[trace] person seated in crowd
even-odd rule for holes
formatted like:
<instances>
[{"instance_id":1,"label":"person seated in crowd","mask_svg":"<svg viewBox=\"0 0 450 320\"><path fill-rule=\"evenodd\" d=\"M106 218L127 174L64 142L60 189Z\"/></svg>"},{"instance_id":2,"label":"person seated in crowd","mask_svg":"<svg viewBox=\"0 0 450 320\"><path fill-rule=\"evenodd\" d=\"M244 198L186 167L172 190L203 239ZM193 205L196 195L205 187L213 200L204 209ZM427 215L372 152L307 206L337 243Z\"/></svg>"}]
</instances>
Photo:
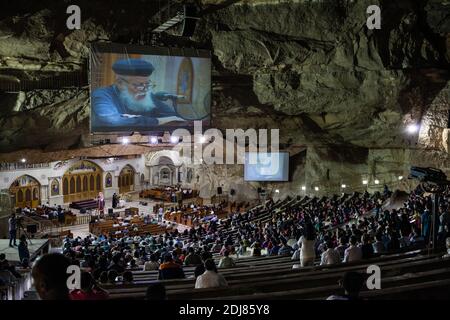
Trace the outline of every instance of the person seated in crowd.
<instances>
[{"instance_id":1,"label":"person seated in crowd","mask_svg":"<svg viewBox=\"0 0 450 320\"><path fill-rule=\"evenodd\" d=\"M254 257L258 257L261 256L261 248L259 242L254 242L251 247L252 247L252 254L250 254Z\"/></svg>"},{"instance_id":2,"label":"person seated in crowd","mask_svg":"<svg viewBox=\"0 0 450 320\"><path fill-rule=\"evenodd\" d=\"M447 251L445 255L442 257L446 258L450 258L450 237L447 237L446 240L446 247Z\"/></svg>"},{"instance_id":3,"label":"person seated in crowd","mask_svg":"<svg viewBox=\"0 0 450 320\"><path fill-rule=\"evenodd\" d=\"M421 235L419 228L415 226L413 226L413 230L409 238L410 244L417 244L424 243L425 240Z\"/></svg>"},{"instance_id":4,"label":"person seated in crowd","mask_svg":"<svg viewBox=\"0 0 450 320\"><path fill-rule=\"evenodd\" d=\"M175 263L171 254L166 254L164 257L164 263L161 264L159 268L159 275L158 279L161 280L176 279L185 278L185 275L181 265Z\"/></svg>"},{"instance_id":5,"label":"person seated in crowd","mask_svg":"<svg viewBox=\"0 0 450 320\"><path fill-rule=\"evenodd\" d=\"M122 276L122 280L124 284L132 284L134 280L133 275L134 274L130 271L125 271Z\"/></svg>"},{"instance_id":6,"label":"person seated in crowd","mask_svg":"<svg viewBox=\"0 0 450 320\"><path fill-rule=\"evenodd\" d=\"M296 248L291 257L291 260L296 261L300 260L301 248L297 245L299 244L296 244Z\"/></svg>"},{"instance_id":7,"label":"person seated in crowd","mask_svg":"<svg viewBox=\"0 0 450 320\"><path fill-rule=\"evenodd\" d=\"M201 257L196 253L195 252L194 248L190 247L189 249L188 247L188 254L184 260L184 265L187 266L195 266L199 265L203 263Z\"/></svg>"},{"instance_id":8,"label":"person seated in crowd","mask_svg":"<svg viewBox=\"0 0 450 320\"><path fill-rule=\"evenodd\" d=\"M98 286L92 276L89 272L82 272L81 274L80 289L75 289L70 292L70 300L104 300L108 298L109 294L105 290Z\"/></svg>"},{"instance_id":9,"label":"person seated in crowd","mask_svg":"<svg viewBox=\"0 0 450 320\"><path fill-rule=\"evenodd\" d=\"M325 251L322 253L321 257L321 261L320 265L326 265L337 264L341 262L340 256L338 251L334 249L333 241L329 240L325 243L327 244L324 247Z\"/></svg>"},{"instance_id":10,"label":"person seated in crowd","mask_svg":"<svg viewBox=\"0 0 450 320\"><path fill-rule=\"evenodd\" d=\"M224 252L224 257L220 259L218 266L218 268L230 268L235 266L235 262L234 262L233 258L229 257L230 252L228 250Z\"/></svg>"},{"instance_id":11,"label":"person seated in crowd","mask_svg":"<svg viewBox=\"0 0 450 320\"><path fill-rule=\"evenodd\" d=\"M146 300L159 301L167 300L166 291L164 284L160 282L150 284L147 288L146 293Z\"/></svg>"},{"instance_id":12,"label":"person seated in crowd","mask_svg":"<svg viewBox=\"0 0 450 320\"><path fill-rule=\"evenodd\" d=\"M125 270L121 263L121 258L120 254L117 254L113 256L111 263L108 267L108 271L113 270L117 272L119 274L123 273Z\"/></svg>"},{"instance_id":13,"label":"person seated in crowd","mask_svg":"<svg viewBox=\"0 0 450 320\"><path fill-rule=\"evenodd\" d=\"M218 240L216 240L211 249L211 252L215 253L219 253L221 250L221 246L222 248L220 241Z\"/></svg>"},{"instance_id":14,"label":"person seated in crowd","mask_svg":"<svg viewBox=\"0 0 450 320\"><path fill-rule=\"evenodd\" d=\"M108 272L104 271L103 270L100 274L99 278L99 282L102 284L108 284Z\"/></svg>"},{"instance_id":15,"label":"person seated in crowd","mask_svg":"<svg viewBox=\"0 0 450 320\"><path fill-rule=\"evenodd\" d=\"M377 233L375 237L375 241L376 240L373 244L373 247L374 253L379 254L381 254L385 252L385 249L384 244L382 240L382 235L381 233Z\"/></svg>"},{"instance_id":16,"label":"person seated in crowd","mask_svg":"<svg viewBox=\"0 0 450 320\"><path fill-rule=\"evenodd\" d=\"M267 248L268 250L268 255L273 256L278 255L279 249L280 251L280 246L277 241L273 240L271 240L270 243Z\"/></svg>"},{"instance_id":17,"label":"person seated in crowd","mask_svg":"<svg viewBox=\"0 0 450 320\"><path fill-rule=\"evenodd\" d=\"M195 286L196 289L203 288L208 288L227 287L228 284L224 277L220 274L217 271L216 265L212 259L207 259L204 264L206 271L196 279Z\"/></svg>"},{"instance_id":18,"label":"person seated in crowd","mask_svg":"<svg viewBox=\"0 0 450 320\"><path fill-rule=\"evenodd\" d=\"M280 249L278 251L278 255L283 256L289 256L291 255L293 251L292 247L287 244L287 240L283 239L282 238Z\"/></svg>"},{"instance_id":19,"label":"person seated in crowd","mask_svg":"<svg viewBox=\"0 0 450 320\"><path fill-rule=\"evenodd\" d=\"M343 261L345 255L345 251L348 247L347 242L348 241L346 236L341 236L339 239L339 244L335 249L339 254L341 261Z\"/></svg>"},{"instance_id":20,"label":"person seated in crowd","mask_svg":"<svg viewBox=\"0 0 450 320\"><path fill-rule=\"evenodd\" d=\"M70 260L64 255L57 253L52 253L41 256L35 263L32 270L32 275L35 288L39 296L43 300L69 300L69 290L67 284L67 280L69 276L67 272L68 267L71 265Z\"/></svg>"},{"instance_id":21,"label":"person seated in crowd","mask_svg":"<svg viewBox=\"0 0 450 320\"><path fill-rule=\"evenodd\" d=\"M150 257L150 261L145 262L144 267L144 271L158 270L160 265L158 261L158 258L156 254L151 254Z\"/></svg>"},{"instance_id":22,"label":"person seated in crowd","mask_svg":"<svg viewBox=\"0 0 450 320\"><path fill-rule=\"evenodd\" d=\"M115 284L117 281L117 277L118 279L119 273L115 270L109 270L107 273L107 277L109 285L110 284Z\"/></svg>"},{"instance_id":23,"label":"person seated in crowd","mask_svg":"<svg viewBox=\"0 0 450 320\"><path fill-rule=\"evenodd\" d=\"M350 245L345 251L344 258L343 262L351 262L358 261L362 259L362 252L361 248L357 245L358 241L356 236L351 236L350 241Z\"/></svg>"},{"instance_id":24,"label":"person seated in crowd","mask_svg":"<svg viewBox=\"0 0 450 320\"><path fill-rule=\"evenodd\" d=\"M362 255L362 259L369 259L373 257L374 255L374 251L373 246L370 241L370 236L367 234L363 234L363 235L361 238L361 244L360 246Z\"/></svg>"},{"instance_id":25,"label":"person seated in crowd","mask_svg":"<svg viewBox=\"0 0 450 320\"><path fill-rule=\"evenodd\" d=\"M346 272L340 282L340 286L344 289L344 295L332 295L326 299L328 300L359 300L359 294L363 287L365 278L362 274L355 272Z\"/></svg>"}]
</instances>

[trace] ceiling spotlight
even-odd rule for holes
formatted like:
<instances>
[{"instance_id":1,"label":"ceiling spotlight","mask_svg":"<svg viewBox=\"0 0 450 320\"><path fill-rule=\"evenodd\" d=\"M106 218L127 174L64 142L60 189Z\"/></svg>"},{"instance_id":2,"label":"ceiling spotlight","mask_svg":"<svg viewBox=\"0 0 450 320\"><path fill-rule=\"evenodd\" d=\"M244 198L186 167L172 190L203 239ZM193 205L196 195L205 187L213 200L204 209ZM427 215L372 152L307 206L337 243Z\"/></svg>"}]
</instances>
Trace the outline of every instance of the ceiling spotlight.
<instances>
[{"instance_id":1,"label":"ceiling spotlight","mask_svg":"<svg viewBox=\"0 0 450 320\"><path fill-rule=\"evenodd\" d=\"M173 143L177 143L179 140L179 138L175 136L171 136L170 140L172 144Z\"/></svg>"},{"instance_id":2,"label":"ceiling spotlight","mask_svg":"<svg viewBox=\"0 0 450 320\"><path fill-rule=\"evenodd\" d=\"M25 157L24 159L23 157L20 161L23 163L27 162L26 161Z\"/></svg>"},{"instance_id":3,"label":"ceiling spotlight","mask_svg":"<svg viewBox=\"0 0 450 320\"><path fill-rule=\"evenodd\" d=\"M125 137L123 137L122 140L122 144L125 145L129 143L129 139Z\"/></svg>"},{"instance_id":4,"label":"ceiling spotlight","mask_svg":"<svg viewBox=\"0 0 450 320\"><path fill-rule=\"evenodd\" d=\"M414 134L418 132L419 130L419 125L415 124L411 124L409 125L408 125L406 129L409 134Z\"/></svg>"},{"instance_id":5,"label":"ceiling spotlight","mask_svg":"<svg viewBox=\"0 0 450 320\"><path fill-rule=\"evenodd\" d=\"M301 190L304 191L306 190L306 186L301 186Z\"/></svg>"},{"instance_id":6,"label":"ceiling spotlight","mask_svg":"<svg viewBox=\"0 0 450 320\"><path fill-rule=\"evenodd\" d=\"M344 190L346 188L346 184L342 184L341 186Z\"/></svg>"},{"instance_id":7,"label":"ceiling spotlight","mask_svg":"<svg viewBox=\"0 0 450 320\"><path fill-rule=\"evenodd\" d=\"M398 180L402 180L403 178L403 176L398 176Z\"/></svg>"},{"instance_id":8,"label":"ceiling spotlight","mask_svg":"<svg viewBox=\"0 0 450 320\"><path fill-rule=\"evenodd\" d=\"M153 135L150 139L150 143L153 144L157 144L158 142L158 138L154 136Z\"/></svg>"},{"instance_id":9,"label":"ceiling spotlight","mask_svg":"<svg viewBox=\"0 0 450 320\"><path fill-rule=\"evenodd\" d=\"M380 182L378 179L375 179L374 182L377 186Z\"/></svg>"},{"instance_id":10,"label":"ceiling spotlight","mask_svg":"<svg viewBox=\"0 0 450 320\"><path fill-rule=\"evenodd\" d=\"M314 189L316 190L314 191L319 191L319 187L316 186Z\"/></svg>"},{"instance_id":11,"label":"ceiling spotlight","mask_svg":"<svg viewBox=\"0 0 450 320\"><path fill-rule=\"evenodd\" d=\"M368 184L368 180L363 180L362 183L363 185L367 185Z\"/></svg>"}]
</instances>

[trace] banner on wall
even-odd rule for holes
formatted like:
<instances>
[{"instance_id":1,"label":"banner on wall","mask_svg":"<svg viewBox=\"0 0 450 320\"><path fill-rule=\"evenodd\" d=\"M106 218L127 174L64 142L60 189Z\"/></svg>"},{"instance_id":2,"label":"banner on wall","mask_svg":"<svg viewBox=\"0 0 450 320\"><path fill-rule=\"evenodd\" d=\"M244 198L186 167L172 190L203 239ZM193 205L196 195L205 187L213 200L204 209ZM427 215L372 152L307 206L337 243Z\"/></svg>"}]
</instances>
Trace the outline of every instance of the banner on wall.
<instances>
[{"instance_id":1,"label":"banner on wall","mask_svg":"<svg viewBox=\"0 0 450 320\"><path fill-rule=\"evenodd\" d=\"M90 127L92 133L149 132L158 132L180 128L192 128L195 121L202 121L205 126L210 126L211 80L211 65L210 52L202 50L171 48L162 48L106 43L96 43L91 46L90 63L90 88L91 108Z\"/></svg>"}]
</instances>

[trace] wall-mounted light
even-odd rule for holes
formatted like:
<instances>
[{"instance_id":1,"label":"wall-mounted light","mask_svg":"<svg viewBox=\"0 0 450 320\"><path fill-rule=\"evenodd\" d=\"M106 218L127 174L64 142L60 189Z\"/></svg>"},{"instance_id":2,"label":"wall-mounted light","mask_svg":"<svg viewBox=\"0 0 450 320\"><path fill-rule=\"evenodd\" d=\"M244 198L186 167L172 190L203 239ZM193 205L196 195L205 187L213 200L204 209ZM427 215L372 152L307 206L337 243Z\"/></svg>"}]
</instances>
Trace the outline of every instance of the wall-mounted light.
<instances>
[{"instance_id":1,"label":"wall-mounted light","mask_svg":"<svg viewBox=\"0 0 450 320\"><path fill-rule=\"evenodd\" d=\"M420 128L418 124L411 124L406 127L406 131L410 134L414 134L418 132Z\"/></svg>"},{"instance_id":2,"label":"wall-mounted light","mask_svg":"<svg viewBox=\"0 0 450 320\"><path fill-rule=\"evenodd\" d=\"M306 190L306 186L301 186L301 190L304 191Z\"/></svg>"},{"instance_id":3,"label":"wall-mounted light","mask_svg":"<svg viewBox=\"0 0 450 320\"><path fill-rule=\"evenodd\" d=\"M368 184L368 180L363 180L362 183L363 185L367 185Z\"/></svg>"},{"instance_id":4,"label":"wall-mounted light","mask_svg":"<svg viewBox=\"0 0 450 320\"><path fill-rule=\"evenodd\" d=\"M157 144L158 142L158 138L154 136L150 137L150 143L153 144Z\"/></svg>"},{"instance_id":5,"label":"wall-mounted light","mask_svg":"<svg viewBox=\"0 0 450 320\"><path fill-rule=\"evenodd\" d=\"M316 186L314 189L316 190L314 191L319 191L319 187Z\"/></svg>"},{"instance_id":6,"label":"wall-mounted light","mask_svg":"<svg viewBox=\"0 0 450 320\"><path fill-rule=\"evenodd\" d=\"M380 182L378 179L375 179L374 182L377 186Z\"/></svg>"}]
</instances>

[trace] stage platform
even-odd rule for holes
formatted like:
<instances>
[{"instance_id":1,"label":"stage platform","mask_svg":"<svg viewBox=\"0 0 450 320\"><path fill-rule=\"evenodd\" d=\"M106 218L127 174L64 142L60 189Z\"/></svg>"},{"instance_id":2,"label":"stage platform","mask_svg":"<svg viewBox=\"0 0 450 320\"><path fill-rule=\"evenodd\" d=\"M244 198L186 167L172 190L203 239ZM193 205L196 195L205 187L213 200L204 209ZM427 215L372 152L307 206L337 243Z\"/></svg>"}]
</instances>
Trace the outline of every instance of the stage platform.
<instances>
[{"instance_id":1,"label":"stage platform","mask_svg":"<svg viewBox=\"0 0 450 320\"><path fill-rule=\"evenodd\" d=\"M49 239L31 239L32 245L28 240L28 247L30 254L31 261L32 260L41 253L48 252L49 248ZM19 261L18 246L13 247L9 247L9 239L0 239L0 253L5 254L8 261L18 263ZM17 240L16 245L20 242Z\"/></svg>"}]
</instances>

